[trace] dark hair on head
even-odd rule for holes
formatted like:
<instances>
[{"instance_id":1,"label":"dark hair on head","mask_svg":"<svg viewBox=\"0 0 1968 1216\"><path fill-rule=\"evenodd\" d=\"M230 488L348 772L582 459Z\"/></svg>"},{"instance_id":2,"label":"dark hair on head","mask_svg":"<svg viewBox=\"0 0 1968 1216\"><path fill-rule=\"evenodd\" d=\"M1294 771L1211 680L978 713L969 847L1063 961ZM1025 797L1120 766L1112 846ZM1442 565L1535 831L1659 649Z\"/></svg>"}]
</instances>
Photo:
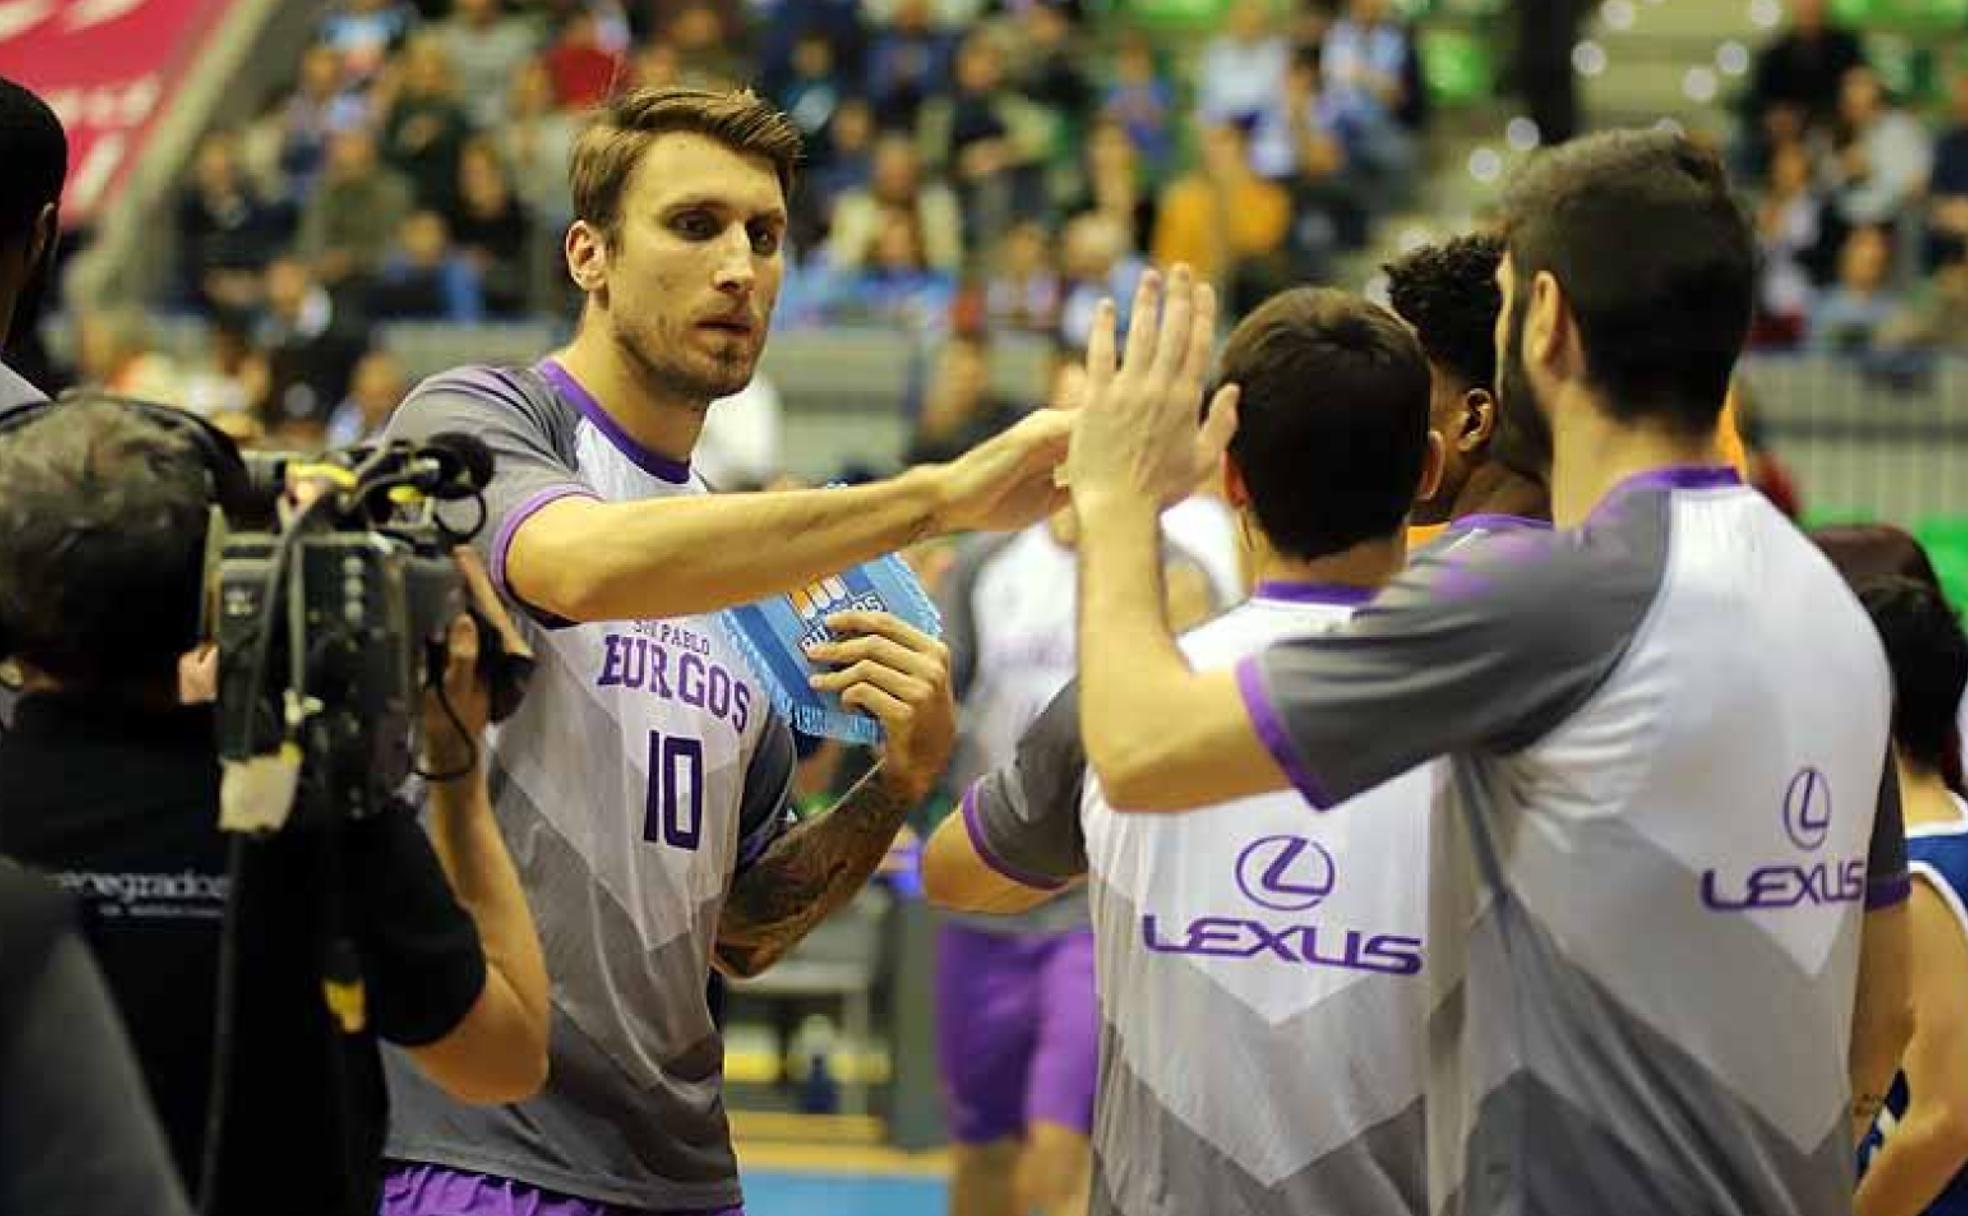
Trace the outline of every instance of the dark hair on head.
<instances>
[{"instance_id":1,"label":"dark hair on head","mask_svg":"<svg viewBox=\"0 0 1968 1216\"><path fill-rule=\"evenodd\" d=\"M611 244L619 234L621 200L635 169L649 145L664 134L694 133L718 142L734 152L769 162L783 192L790 197L803 142L798 129L783 112L748 89L721 91L676 87L649 87L633 90L605 104L581 132L570 159L570 181L575 216L603 232Z\"/></svg>"},{"instance_id":2,"label":"dark hair on head","mask_svg":"<svg viewBox=\"0 0 1968 1216\"><path fill-rule=\"evenodd\" d=\"M0 77L0 161L8 169L0 181L0 244L15 244L30 240L35 220L44 208L60 200L67 171L68 147L65 131L52 109L35 93L12 81Z\"/></svg>"},{"instance_id":3,"label":"dark hair on head","mask_svg":"<svg viewBox=\"0 0 1968 1216\"><path fill-rule=\"evenodd\" d=\"M1895 693L1892 728L1894 743L1909 762L1927 771L1941 773L1959 793L1959 740L1957 715L1968 679L1968 637L1964 636L1960 620L1937 588L1913 578L1895 577L1874 580L1859 587L1859 597L1881 637L1892 673Z\"/></svg>"},{"instance_id":4,"label":"dark hair on head","mask_svg":"<svg viewBox=\"0 0 1968 1216\"><path fill-rule=\"evenodd\" d=\"M1304 561L1397 533L1409 513L1427 455L1430 388L1429 371L1416 338L1391 313L1359 297L1332 289L1297 288L1270 298L1234 329L1222 355L1221 380L1240 386L1239 425L1228 451L1249 491L1259 527L1281 553Z\"/></svg>"},{"instance_id":5,"label":"dark hair on head","mask_svg":"<svg viewBox=\"0 0 1968 1216\"><path fill-rule=\"evenodd\" d=\"M1682 136L1662 131L1611 131L1565 143L1535 156L1505 191L1503 229L1514 277L1512 331L1529 303L1534 276L1547 271L1557 280L1579 332L1587 379L1603 394L1607 411L1621 420L1657 419L1690 436L1712 434L1751 319L1756 247L1747 217L1732 194L1721 159Z\"/></svg>"},{"instance_id":6,"label":"dark hair on head","mask_svg":"<svg viewBox=\"0 0 1968 1216\"><path fill-rule=\"evenodd\" d=\"M1388 276L1390 303L1396 313L1413 327L1427 356L1462 380L1465 388L1495 389L1497 364L1494 326L1503 301L1495 276L1505 248L1501 236L1474 233L1418 248L1382 268Z\"/></svg>"},{"instance_id":7,"label":"dark hair on head","mask_svg":"<svg viewBox=\"0 0 1968 1216\"><path fill-rule=\"evenodd\" d=\"M178 657L196 643L210 488L206 469L191 442L111 401L84 393L15 430L0 434L0 629L7 652L76 689L145 687L172 676Z\"/></svg>"},{"instance_id":8,"label":"dark hair on head","mask_svg":"<svg viewBox=\"0 0 1968 1216\"><path fill-rule=\"evenodd\" d=\"M1876 523L1825 526L1808 533L1849 584L1855 587L1884 578L1899 577L1912 578L1938 590L1940 582L1928 555L1917 539L1902 529L1889 524Z\"/></svg>"}]
</instances>

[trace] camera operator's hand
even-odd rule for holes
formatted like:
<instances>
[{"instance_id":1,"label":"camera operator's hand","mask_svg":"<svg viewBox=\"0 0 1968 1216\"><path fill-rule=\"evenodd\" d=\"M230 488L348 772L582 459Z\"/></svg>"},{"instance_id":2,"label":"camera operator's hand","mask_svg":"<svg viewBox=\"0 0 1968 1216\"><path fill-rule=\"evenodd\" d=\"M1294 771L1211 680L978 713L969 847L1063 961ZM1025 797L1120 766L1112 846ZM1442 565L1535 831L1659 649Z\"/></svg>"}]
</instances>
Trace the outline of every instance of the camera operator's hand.
<instances>
[{"instance_id":1,"label":"camera operator's hand","mask_svg":"<svg viewBox=\"0 0 1968 1216\"><path fill-rule=\"evenodd\" d=\"M426 773L466 775L475 766L480 741L490 718L490 688L478 669L481 642L476 624L469 615L462 614L452 621L447 638L446 659L442 682L425 692L421 728L421 766Z\"/></svg>"}]
</instances>

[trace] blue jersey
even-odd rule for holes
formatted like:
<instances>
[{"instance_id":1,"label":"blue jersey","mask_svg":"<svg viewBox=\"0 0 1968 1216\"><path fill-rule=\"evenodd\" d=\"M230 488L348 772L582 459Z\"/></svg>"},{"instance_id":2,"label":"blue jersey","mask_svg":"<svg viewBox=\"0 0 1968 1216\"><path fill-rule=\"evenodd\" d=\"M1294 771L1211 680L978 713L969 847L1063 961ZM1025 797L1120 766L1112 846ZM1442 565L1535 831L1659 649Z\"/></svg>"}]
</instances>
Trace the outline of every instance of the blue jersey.
<instances>
[{"instance_id":1,"label":"blue jersey","mask_svg":"<svg viewBox=\"0 0 1968 1216\"><path fill-rule=\"evenodd\" d=\"M1928 882L1954 915L1964 934L1968 934L1968 804L1956 797L1963 818L1951 824L1907 824L1906 837L1909 870L1914 877ZM1903 1074L1896 1078L1887 1098L1886 1109L1861 1148L1861 1170L1907 1110L1910 1094ZM1926 1216L1968 1216L1968 1169L1961 1171L1925 1210Z\"/></svg>"}]
</instances>

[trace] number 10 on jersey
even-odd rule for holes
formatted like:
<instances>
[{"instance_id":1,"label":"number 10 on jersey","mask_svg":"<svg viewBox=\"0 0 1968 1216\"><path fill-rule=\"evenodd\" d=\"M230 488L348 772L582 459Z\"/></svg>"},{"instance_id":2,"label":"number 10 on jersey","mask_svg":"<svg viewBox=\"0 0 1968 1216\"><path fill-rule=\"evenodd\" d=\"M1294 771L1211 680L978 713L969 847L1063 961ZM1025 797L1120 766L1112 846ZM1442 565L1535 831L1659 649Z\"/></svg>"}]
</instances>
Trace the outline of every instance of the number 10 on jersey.
<instances>
[{"instance_id":1,"label":"number 10 on jersey","mask_svg":"<svg viewBox=\"0 0 1968 1216\"><path fill-rule=\"evenodd\" d=\"M646 841L661 842L678 849L694 851L699 847L702 826L704 754L701 739L665 735L651 730L648 742L648 779L644 831Z\"/></svg>"}]
</instances>

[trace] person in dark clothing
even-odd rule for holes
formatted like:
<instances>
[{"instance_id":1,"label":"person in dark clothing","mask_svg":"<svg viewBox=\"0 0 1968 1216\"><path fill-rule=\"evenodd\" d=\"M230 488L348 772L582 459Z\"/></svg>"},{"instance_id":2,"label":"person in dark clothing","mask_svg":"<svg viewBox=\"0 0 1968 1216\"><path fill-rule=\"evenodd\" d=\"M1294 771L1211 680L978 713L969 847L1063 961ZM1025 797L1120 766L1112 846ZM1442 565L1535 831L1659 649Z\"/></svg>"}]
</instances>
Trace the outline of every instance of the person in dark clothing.
<instances>
[{"instance_id":1,"label":"person in dark clothing","mask_svg":"<svg viewBox=\"0 0 1968 1216\"><path fill-rule=\"evenodd\" d=\"M0 739L0 853L50 874L81 903L83 929L124 1019L181 1179L215 1213L373 1214L378 1204L386 1104L378 1041L399 1043L431 1078L464 1100L499 1103L527 1097L545 1079L546 979L531 921L492 816L474 739L484 726L486 697L473 674L477 637L469 623L454 627L446 686L460 725L440 727L428 708L422 736L426 771L462 774L431 785L432 840L405 808L356 821L294 824L271 836L228 840L218 828L223 786L212 706L186 703L205 674L183 658L197 643L211 468L184 433L114 400L81 397L0 434L0 634L28 678L13 728ZM323 994L328 957L352 952L365 988L358 1015L339 1024ZM224 1076L218 1141L207 1139L215 1076ZM236 942L236 967L220 985L224 935ZM231 1032L224 1043L214 1035L223 1010Z\"/></svg>"},{"instance_id":2,"label":"person in dark clothing","mask_svg":"<svg viewBox=\"0 0 1968 1216\"><path fill-rule=\"evenodd\" d=\"M1825 128L1835 121L1843 79L1848 71L1867 62L1862 45L1855 33L1829 23L1825 0L1790 0L1791 27L1759 52L1744 103L1745 135L1758 149L1789 143L1814 128Z\"/></svg>"},{"instance_id":3,"label":"person in dark clothing","mask_svg":"<svg viewBox=\"0 0 1968 1216\"><path fill-rule=\"evenodd\" d=\"M1562 144L1579 133L1580 120L1575 77L1571 61L1583 0L1519 0L1518 6L1518 85L1531 119L1536 123L1544 145Z\"/></svg>"}]
</instances>

